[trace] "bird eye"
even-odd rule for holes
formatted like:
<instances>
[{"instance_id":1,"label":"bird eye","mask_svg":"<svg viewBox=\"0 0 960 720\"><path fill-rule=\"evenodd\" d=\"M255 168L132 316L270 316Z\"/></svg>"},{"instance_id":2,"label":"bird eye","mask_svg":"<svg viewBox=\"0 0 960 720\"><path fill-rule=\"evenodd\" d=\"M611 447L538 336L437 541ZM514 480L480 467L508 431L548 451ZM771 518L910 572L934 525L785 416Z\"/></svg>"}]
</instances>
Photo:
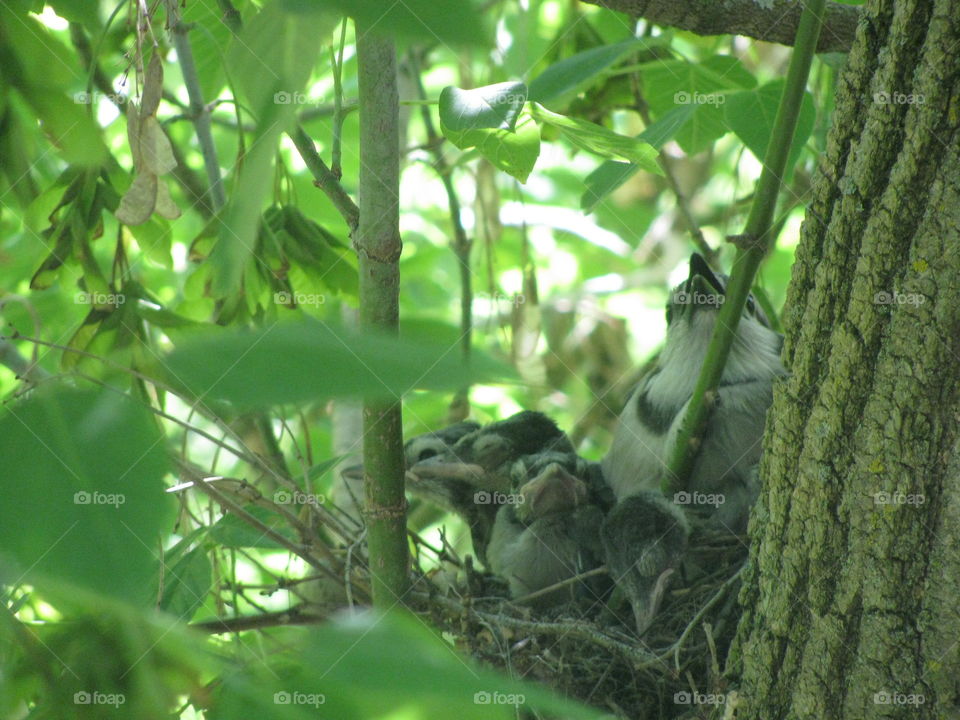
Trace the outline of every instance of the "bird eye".
<instances>
[{"instance_id":1,"label":"bird eye","mask_svg":"<svg viewBox=\"0 0 960 720\"><path fill-rule=\"evenodd\" d=\"M426 448L419 453L417 457L417 462L419 462L438 455L439 453L436 449L432 448Z\"/></svg>"}]
</instances>

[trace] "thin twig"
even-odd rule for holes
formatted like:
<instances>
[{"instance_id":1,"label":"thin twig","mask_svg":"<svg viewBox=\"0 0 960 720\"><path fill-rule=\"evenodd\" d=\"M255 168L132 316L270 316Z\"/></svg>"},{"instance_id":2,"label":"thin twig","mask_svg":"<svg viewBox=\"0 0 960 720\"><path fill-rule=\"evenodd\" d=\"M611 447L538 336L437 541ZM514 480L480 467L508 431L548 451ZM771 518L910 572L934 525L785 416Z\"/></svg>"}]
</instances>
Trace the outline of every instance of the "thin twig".
<instances>
[{"instance_id":1,"label":"thin twig","mask_svg":"<svg viewBox=\"0 0 960 720\"><path fill-rule=\"evenodd\" d=\"M167 10L171 34L190 103L190 108L210 187L211 201L215 213L227 203L216 148L212 137L210 111L204 101L188 35L189 27L182 22L180 15L179 0L167 0Z\"/></svg>"},{"instance_id":2,"label":"thin twig","mask_svg":"<svg viewBox=\"0 0 960 720\"><path fill-rule=\"evenodd\" d=\"M329 169L317 152L311 139L299 124L293 130L288 133L307 167L314 177L314 184L327 195L347 223L351 236L354 236L359 224L359 208L345 191L335 174Z\"/></svg>"}]
</instances>

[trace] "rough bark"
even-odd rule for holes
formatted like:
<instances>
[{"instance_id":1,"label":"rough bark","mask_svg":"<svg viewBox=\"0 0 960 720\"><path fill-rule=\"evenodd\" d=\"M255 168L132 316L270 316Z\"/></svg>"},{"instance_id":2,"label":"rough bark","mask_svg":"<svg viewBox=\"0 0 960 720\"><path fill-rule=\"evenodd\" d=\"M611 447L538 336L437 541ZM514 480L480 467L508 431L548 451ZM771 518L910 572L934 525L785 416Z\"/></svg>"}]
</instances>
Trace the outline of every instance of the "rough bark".
<instances>
[{"instance_id":1,"label":"rough bark","mask_svg":"<svg viewBox=\"0 0 960 720\"><path fill-rule=\"evenodd\" d=\"M657 25L682 29L701 35L741 35L759 40L787 45L793 45L803 4L795 0L771 0L767 3L756 0L582 0L641 18ZM817 52L846 52L850 49L862 11L856 7L830 2L827 6L823 29L817 48Z\"/></svg>"},{"instance_id":2,"label":"rough bark","mask_svg":"<svg viewBox=\"0 0 960 720\"><path fill-rule=\"evenodd\" d=\"M769 418L761 474L765 484L753 517L751 560L743 591L744 615L727 666L739 718L957 717L960 700L960 618L956 609L960 590L960 443L960 129L960 5L953 0L898 2L882 0L869 4L838 86L834 124L802 231L785 317L785 361L794 375L778 388Z\"/></svg>"}]
</instances>

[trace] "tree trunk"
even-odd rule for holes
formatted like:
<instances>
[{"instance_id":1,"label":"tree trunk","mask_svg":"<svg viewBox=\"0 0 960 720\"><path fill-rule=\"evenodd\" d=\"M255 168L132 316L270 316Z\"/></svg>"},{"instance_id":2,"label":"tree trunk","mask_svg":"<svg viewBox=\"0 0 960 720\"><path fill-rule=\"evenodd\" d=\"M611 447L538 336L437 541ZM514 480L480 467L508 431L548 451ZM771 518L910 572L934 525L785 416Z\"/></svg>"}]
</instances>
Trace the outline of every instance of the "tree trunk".
<instances>
[{"instance_id":1,"label":"tree trunk","mask_svg":"<svg viewBox=\"0 0 960 720\"><path fill-rule=\"evenodd\" d=\"M898 2L881 0L867 6L837 92L833 127L802 232L785 315L785 361L793 376L776 390L761 469L764 485L751 525L751 563L744 580L744 613L727 667L738 718L960 717L960 465L958 431L960 372L960 4L953 0Z\"/></svg>"}]
</instances>

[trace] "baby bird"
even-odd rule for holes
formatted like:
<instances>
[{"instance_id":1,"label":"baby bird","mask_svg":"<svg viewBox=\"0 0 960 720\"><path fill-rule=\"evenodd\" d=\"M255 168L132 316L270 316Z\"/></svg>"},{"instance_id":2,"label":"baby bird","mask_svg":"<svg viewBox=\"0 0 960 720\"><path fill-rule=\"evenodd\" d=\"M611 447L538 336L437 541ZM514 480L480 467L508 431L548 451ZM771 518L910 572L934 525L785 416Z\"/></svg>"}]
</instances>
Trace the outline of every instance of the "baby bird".
<instances>
[{"instance_id":1,"label":"baby bird","mask_svg":"<svg viewBox=\"0 0 960 720\"><path fill-rule=\"evenodd\" d=\"M603 460L603 472L619 500L645 490L657 491L701 368L725 293L728 277L713 272L699 254L691 256L688 279L674 289L666 306L667 338L661 354L630 397L620 417L611 449ZM768 320L751 295L741 317L719 389L719 401L712 414L687 485L689 493L678 493L677 501L687 504L690 512L737 534L745 531L749 510L758 492L756 468L759 459L766 412L772 402L773 381L787 374L779 358L784 338L770 328Z\"/></svg>"},{"instance_id":2,"label":"baby bird","mask_svg":"<svg viewBox=\"0 0 960 720\"><path fill-rule=\"evenodd\" d=\"M407 482L409 490L461 516L470 527L474 551L479 560L489 569L487 550L497 513L512 488L511 469L514 462L523 456L550 451L574 453L569 440L551 419L539 412L523 411L504 420L465 432L450 446L417 437L407 443L407 457L417 454L421 457L408 467ZM445 434L447 440L460 431ZM463 426L474 423L459 423Z\"/></svg>"},{"instance_id":3,"label":"baby bird","mask_svg":"<svg viewBox=\"0 0 960 720\"><path fill-rule=\"evenodd\" d=\"M507 580L513 597L517 598L537 592L601 565L600 527L613 496L601 478L598 465L588 463L574 453L551 450L523 457L513 463L511 475L515 492L509 497L512 501L502 505L497 512L487 553L491 570ZM578 590L589 590L595 597L603 592L592 585L570 585L534 599L532 603L541 607L573 599Z\"/></svg>"},{"instance_id":4,"label":"baby bird","mask_svg":"<svg viewBox=\"0 0 960 720\"><path fill-rule=\"evenodd\" d=\"M672 576L682 560L686 550L690 529L684 513L657 491L642 491L621 500L605 519L601 531L602 546L607 569L613 580L630 601L638 634L643 634L653 621Z\"/></svg>"}]
</instances>

